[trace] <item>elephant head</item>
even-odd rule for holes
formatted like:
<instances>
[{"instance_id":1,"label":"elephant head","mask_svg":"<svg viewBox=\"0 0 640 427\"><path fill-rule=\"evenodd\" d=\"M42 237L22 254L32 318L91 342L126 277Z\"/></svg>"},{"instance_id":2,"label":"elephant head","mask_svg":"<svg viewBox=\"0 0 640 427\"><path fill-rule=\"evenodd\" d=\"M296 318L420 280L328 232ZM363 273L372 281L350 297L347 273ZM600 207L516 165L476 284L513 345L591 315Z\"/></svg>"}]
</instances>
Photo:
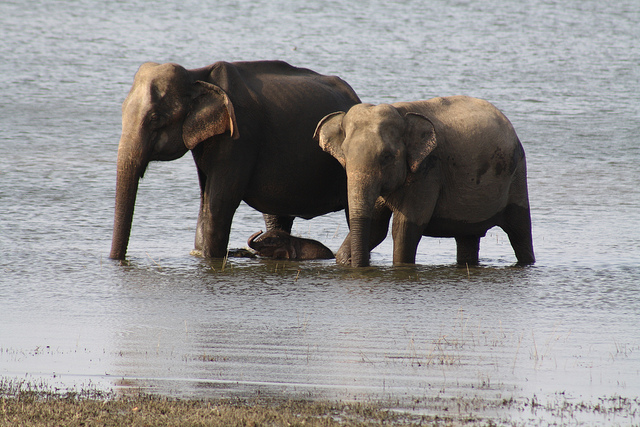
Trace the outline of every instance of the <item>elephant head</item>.
<instances>
[{"instance_id":1,"label":"elephant head","mask_svg":"<svg viewBox=\"0 0 640 427\"><path fill-rule=\"evenodd\" d=\"M293 236L283 230L273 229L264 233L260 231L251 235L248 241L249 247L255 250L260 256L278 259L301 260L324 259L334 259L332 251L321 243L315 240Z\"/></svg>"},{"instance_id":2,"label":"elephant head","mask_svg":"<svg viewBox=\"0 0 640 427\"><path fill-rule=\"evenodd\" d=\"M251 235L247 242L249 247L255 250L260 256L281 259L295 259L297 254L291 243L291 238L290 234L282 230L271 230L265 233L262 230Z\"/></svg>"},{"instance_id":3,"label":"elephant head","mask_svg":"<svg viewBox=\"0 0 640 427\"><path fill-rule=\"evenodd\" d=\"M229 136L235 139L239 137L233 105L225 92L218 86L199 80L207 75L198 76L176 64L144 63L136 73L132 87L122 106L122 132L118 149L116 195L113 236L110 257L114 259L124 259L129 238L139 180L152 160L176 160L206 139L229 132Z\"/></svg>"},{"instance_id":4,"label":"elephant head","mask_svg":"<svg viewBox=\"0 0 640 427\"><path fill-rule=\"evenodd\" d=\"M369 265L369 237L372 217L378 198L387 196L407 182L412 174L417 172L425 159L436 146L436 137L433 124L427 117L414 113L401 114L395 107L385 104L375 106L368 104L360 104L353 107L347 112L337 112L324 117L319 123L314 136L323 150L331 154L342 164L346 171L347 179L351 253L351 264L356 267Z\"/></svg>"}]
</instances>

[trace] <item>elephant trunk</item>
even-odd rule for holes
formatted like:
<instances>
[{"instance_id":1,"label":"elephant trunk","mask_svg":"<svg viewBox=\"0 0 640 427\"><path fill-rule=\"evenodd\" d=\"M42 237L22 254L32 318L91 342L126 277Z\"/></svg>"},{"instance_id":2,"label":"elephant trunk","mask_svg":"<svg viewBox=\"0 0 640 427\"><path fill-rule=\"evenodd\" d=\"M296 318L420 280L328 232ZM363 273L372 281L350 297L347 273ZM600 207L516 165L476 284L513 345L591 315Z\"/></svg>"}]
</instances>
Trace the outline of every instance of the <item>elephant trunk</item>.
<instances>
[{"instance_id":1,"label":"elephant trunk","mask_svg":"<svg viewBox=\"0 0 640 427\"><path fill-rule=\"evenodd\" d=\"M351 265L354 267L365 267L369 266L370 249L369 245L371 224L371 216L351 216L353 215L350 210L350 222L351 244Z\"/></svg>"},{"instance_id":2,"label":"elephant trunk","mask_svg":"<svg viewBox=\"0 0 640 427\"><path fill-rule=\"evenodd\" d=\"M350 228L351 242L351 265L354 267L364 267L369 266L371 243L371 234L372 218L374 213L375 203L380 193L380 177L373 174L363 173L359 170L363 168L357 168L354 170L347 170L348 185L349 222Z\"/></svg>"},{"instance_id":3,"label":"elephant trunk","mask_svg":"<svg viewBox=\"0 0 640 427\"><path fill-rule=\"evenodd\" d=\"M111 249L110 258L120 260L125 258L133 217L135 203L139 180L143 175L149 162L148 158L148 154L139 149L132 149L130 143L121 139L118 151L117 165L116 198L114 218L114 224Z\"/></svg>"},{"instance_id":4,"label":"elephant trunk","mask_svg":"<svg viewBox=\"0 0 640 427\"><path fill-rule=\"evenodd\" d=\"M254 240L264 233L263 232L262 230L259 231L251 235L248 240L248 246L253 249L257 249L259 247L258 246Z\"/></svg>"}]
</instances>

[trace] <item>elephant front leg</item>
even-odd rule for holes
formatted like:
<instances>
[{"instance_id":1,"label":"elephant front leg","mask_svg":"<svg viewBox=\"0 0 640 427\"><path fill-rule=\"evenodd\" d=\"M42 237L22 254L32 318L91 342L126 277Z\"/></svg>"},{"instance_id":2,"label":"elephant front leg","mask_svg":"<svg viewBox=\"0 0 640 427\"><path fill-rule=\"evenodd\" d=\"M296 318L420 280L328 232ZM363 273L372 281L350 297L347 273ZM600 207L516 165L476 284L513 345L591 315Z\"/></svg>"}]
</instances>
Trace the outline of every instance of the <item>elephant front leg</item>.
<instances>
[{"instance_id":1,"label":"elephant front leg","mask_svg":"<svg viewBox=\"0 0 640 427\"><path fill-rule=\"evenodd\" d=\"M201 200L196 228L196 232L194 246L195 250L202 253L204 245L204 229L203 225L204 223L203 219L204 213L202 198Z\"/></svg>"},{"instance_id":2,"label":"elephant front leg","mask_svg":"<svg viewBox=\"0 0 640 427\"><path fill-rule=\"evenodd\" d=\"M200 240L202 256L206 258L222 258L226 256L227 252L232 222L234 214L240 203L239 200L228 201L212 200L206 196L202 203L198 224L198 231L196 237L196 246Z\"/></svg>"},{"instance_id":3,"label":"elephant front leg","mask_svg":"<svg viewBox=\"0 0 640 427\"><path fill-rule=\"evenodd\" d=\"M204 204L206 184L206 176L198 167L197 169L200 189L200 204L198 216L194 246L195 250L202 253L204 245L204 232L203 228L204 220L203 222L204 210Z\"/></svg>"},{"instance_id":4,"label":"elephant front leg","mask_svg":"<svg viewBox=\"0 0 640 427\"><path fill-rule=\"evenodd\" d=\"M231 212L228 210L212 210L203 203L201 203L196 230L194 246L196 251L206 258L221 258L226 256L231 228L232 220L235 210Z\"/></svg>"},{"instance_id":5,"label":"elephant front leg","mask_svg":"<svg viewBox=\"0 0 640 427\"><path fill-rule=\"evenodd\" d=\"M336 253L335 258L336 256L336 263L340 265L351 265L351 235L349 232L345 239Z\"/></svg>"},{"instance_id":6,"label":"elephant front leg","mask_svg":"<svg viewBox=\"0 0 640 427\"><path fill-rule=\"evenodd\" d=\"M408 220L403 214L396 212L394 215L392 228L393 244L393 264L415 264L417 248L422 236L423 227L414 222Z\"/></svg>"}]
</instances>

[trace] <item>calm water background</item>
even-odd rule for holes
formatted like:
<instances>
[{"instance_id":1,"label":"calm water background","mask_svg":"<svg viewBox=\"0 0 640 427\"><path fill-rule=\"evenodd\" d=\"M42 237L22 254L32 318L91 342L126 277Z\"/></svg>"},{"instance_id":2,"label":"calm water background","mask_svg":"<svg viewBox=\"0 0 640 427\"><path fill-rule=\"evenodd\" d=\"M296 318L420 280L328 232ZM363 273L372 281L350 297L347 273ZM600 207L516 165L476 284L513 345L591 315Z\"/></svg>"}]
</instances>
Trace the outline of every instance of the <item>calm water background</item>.
<instances>
[{"instance_id":1,"label":"calm water background","mask_svg":"<svg viewBox=\"0 0 640 427\"><path fill-rule=\"evenodd\" d=\"M0 8L0 376L70 386L132 386L175 396L251 396L257 393L298 397L381 401L420 412L438 413L438 402L487 401L598 403L617 397L636 399L640 396L640 5L637 1L414 1L392 2L272 1L232 2L62 1L4 0ZM192 255L199 194L192 157L151 165L140 187L129 248L129 267L109 260L120 109L138 66L144 61L175 62L192 69L221 60L281 59L347 80L367 103L391 102L462 93L491 100L511 119L527 151L537 265L527 269L511 268L515 259L505 234L493 228L481 243L481 267L468 270L454 267L455 247L450 239L422 239L416 267L392 268L391 237L372 253L373 268L355 271L327 262L288 263L239 259L207 262ZM336 251L347 231L342 212L294 224L294 233L320 240ZM264 227L260 214L243 205L234 220L230 247L243 247L249 235ZM531 412L496 408L493 416L527 420ZM596 418L613 422L638 422L637 413L630 418Z\"/></svg>"}]
</instances>

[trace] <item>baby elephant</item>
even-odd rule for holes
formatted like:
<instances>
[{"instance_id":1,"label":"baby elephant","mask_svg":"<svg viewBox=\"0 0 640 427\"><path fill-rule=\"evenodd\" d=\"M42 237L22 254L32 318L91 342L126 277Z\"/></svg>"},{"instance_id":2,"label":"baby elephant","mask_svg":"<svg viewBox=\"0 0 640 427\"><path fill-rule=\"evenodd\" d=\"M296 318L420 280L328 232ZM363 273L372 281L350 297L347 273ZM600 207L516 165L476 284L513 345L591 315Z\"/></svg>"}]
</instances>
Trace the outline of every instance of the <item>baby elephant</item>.
<instances>
[{"instance_id":1,"label":"baby elephant","mask_svg":"<svg viewBox=\"0 0 640 427\"><path fill-rule=\"evenodd\" d=\"M322 149L335 157L346 169L350 232L336 255L337 262L357 267L369 265L369 254L387 235L389 220L393 214L393 264L415 263L417 246L422 236L455 237L457 246L457 260L459 264L478 264L479 239L493 226L499 226L507 233L519 264L531 264L535 261L532 243L530 214L524 150L509 120L489 102L464 96L453 96L422 101L378 105L357 104L345 112L337 112L323 118L317 126L315 137Z\"/></svg>"},{"instance_id":2,"label":"baby elephant","mask_svg":"<svg viewBox=\"0 0 640 427\"><path fill-rule=\"evenodd\" d=\"M268 257L276 259L303 260L322 259L333 259L334 255L331 250L319 242L314 240L293 236L284 231L274 229L264 233L261 231L253 234L248 240L249 247L255 250L261 257Z\"/></svg>"}]
</instances>

